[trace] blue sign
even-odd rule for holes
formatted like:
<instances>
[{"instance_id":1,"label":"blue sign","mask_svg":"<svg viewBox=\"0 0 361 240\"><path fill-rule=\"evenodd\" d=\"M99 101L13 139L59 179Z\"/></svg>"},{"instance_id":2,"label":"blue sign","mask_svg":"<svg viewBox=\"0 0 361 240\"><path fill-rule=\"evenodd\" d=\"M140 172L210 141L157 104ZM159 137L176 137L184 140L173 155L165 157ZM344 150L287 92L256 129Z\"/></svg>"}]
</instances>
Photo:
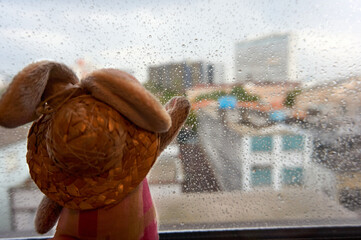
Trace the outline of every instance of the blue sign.
<instances>
[{"instance_id":1,"label":"blue sign","mask_svg":"<svg viewBox=\"0 0 361 240\"><path fill-rule=\"evenodd\" d=\"M218 98L219 106L220 109L234 109L236 107L237 101L236 97L232 96L223 96Z\"/></svg>"},{"instance_id":2,"label":"blue sign","mask_svg":"<svg viewBox=\"0 0 361 240\"><path fill-rule=\"evenodd\" d=\"M277 122L285 121L286 119L286 114L282 111L281 111L277 110L279 111L275 111L270 114L270 120Z\"/></svg>"}]
</instances>

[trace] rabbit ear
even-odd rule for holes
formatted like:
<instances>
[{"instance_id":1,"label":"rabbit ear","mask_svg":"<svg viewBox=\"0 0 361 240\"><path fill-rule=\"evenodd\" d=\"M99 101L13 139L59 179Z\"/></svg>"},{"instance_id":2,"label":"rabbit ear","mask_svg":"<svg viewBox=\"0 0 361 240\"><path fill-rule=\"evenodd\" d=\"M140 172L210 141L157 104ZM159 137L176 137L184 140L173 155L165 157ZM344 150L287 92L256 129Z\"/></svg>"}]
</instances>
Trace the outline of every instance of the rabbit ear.
<instances>
[{"instance_id":1,"label":"rabbit ear","mask_svg":"<svg viewBox=\"0 0 361 240\"><path fill-rule=\"evenodd\" d=\"M184 97L173 97L165 106L165 108L169 114L171 118L172 122L171 128L166 132L159 134L160 138L160 153L167 147L178 134L181 128L185 122L189 113L191 106L189 101Z\"/></svg>"},{"instance_id":2,"label":"rabbit ear","mask_svg":"<svg viewBox=\"0 0 361 240\"><path fill-rule=\"evenodd\" d=\"M46 61L31 64L26 67L14 77L12 82L0 100L0 125L6 127L10 128L19 126L32 121L37 118L35 111L40 102L70 85L78 83L78 80L75 74L65 65L58 63Z\"/></svg>"},{"instance_id":3,"label":"rabbit ear","mask_svg":"<svg viewBox=\"0 0 361 240\"><path fill-rule=\"evenodd\" d=\"M153 132L165 132L171 127L171 120L169 115L164 108L153 95L144 88L133 76L121 71L113 69L104 69L94 72L83 80L81 82L81 86L89 91L96 98L106 103L111 106L138 126Z\"/></svg>"}]
</instances>

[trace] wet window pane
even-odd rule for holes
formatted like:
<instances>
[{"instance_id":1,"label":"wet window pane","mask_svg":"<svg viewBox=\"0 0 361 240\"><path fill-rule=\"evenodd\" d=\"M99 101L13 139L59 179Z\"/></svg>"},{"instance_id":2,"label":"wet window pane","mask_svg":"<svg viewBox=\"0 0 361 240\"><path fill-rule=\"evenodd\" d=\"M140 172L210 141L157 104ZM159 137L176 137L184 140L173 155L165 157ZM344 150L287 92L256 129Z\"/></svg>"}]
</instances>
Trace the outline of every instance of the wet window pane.
<instances>
[{"instance_id":1,"label":"wet window pane","mask_svg":"<svg viewBox=\"0 0 361 240\"><path fill-rule=\"evenodd\" d=\"M191 105L190 113L179 133L159 157L147 176L148 183L157 215L159 231L200 230L214 229L361 225L361 46L361 3L357 1L338 2L304 1L243 1L203 0L186 2L169 0L113 1L54 1L0 1L0 95L4 93L16 74L30 63L45 60L65 63L81 80L97 69L108 68L120 69L132 75L164 105L177 95L187 97ZM31 178L26 160L28 132L31 122L11 129L0 126L0 237L38 236L34 229L34 220L37 207L44 195ZM0 111L0 119L9 113ZM53 228L47 235L55 234Z\"/></svg>"}]
</instances>

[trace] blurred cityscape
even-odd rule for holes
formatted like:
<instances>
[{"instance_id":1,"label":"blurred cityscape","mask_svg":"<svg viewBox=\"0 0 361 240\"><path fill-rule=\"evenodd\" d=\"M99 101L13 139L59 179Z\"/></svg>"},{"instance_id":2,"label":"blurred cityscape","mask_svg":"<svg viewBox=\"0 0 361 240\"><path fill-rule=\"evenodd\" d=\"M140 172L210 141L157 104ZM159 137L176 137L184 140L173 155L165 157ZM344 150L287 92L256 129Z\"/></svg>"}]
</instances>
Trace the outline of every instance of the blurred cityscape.
<instances>
[{"instance_id":1,"label":"blurred cityscape","mask_svg":"<svg viewBox=\"0 0 361 240\"><path fill-rule=\"evenodd\" d=\"M174 96L183 95L188 97L192 105L192 110L186 123L175 141L160 157L148 176L152 194L156 205L161 230L256 227L307 225L340 225L361 224L361 139L360 135L361 105L361 76L346 76L310 86L295 81L293 75L292 34L275 34L256 39L237 43L235 49L235 63L229 63L235 66L234 80L231 84L225 80L224 64L204 61L169 62L148 67L148 80L144 85L164 103ZM36 208L42 196L30 179L26 164L26 138L29 125L12 130L0 128L0 157L3 161L0 172L1 208L0 236L10 236L35 235L33 221ZM84 60L78 60L73 68L80 77L93 70L94 66ZM4 75L0 84L4 81L4 88L11 79Z\"/></svg>"}]
</instances>

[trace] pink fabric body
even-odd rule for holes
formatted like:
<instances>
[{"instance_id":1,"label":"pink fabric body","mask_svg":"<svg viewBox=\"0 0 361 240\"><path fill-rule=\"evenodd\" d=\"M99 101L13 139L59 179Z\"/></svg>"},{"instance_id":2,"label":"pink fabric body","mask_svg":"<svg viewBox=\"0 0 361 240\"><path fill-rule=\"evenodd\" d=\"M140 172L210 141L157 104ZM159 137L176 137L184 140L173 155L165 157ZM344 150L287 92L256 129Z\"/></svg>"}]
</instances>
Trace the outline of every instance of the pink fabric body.
<instances>
[{"instance_id":1,"label":"pink fabric body","mask_svg":"<svg viewBox=\"0 0 361 240\"><path fill-rule=\"evenodd\" d=\"M155 209L151 197L151 196L146 178L138 187L138 188L127 196L124 200L117 204L108 208L103 208L94 210L84 211L72 210L64 208L61 214L54 239L59 240L74 239L95 240L93 239L106 240L117 240L121 239L128 240L158 240L158 235Z\"/></svg>"}]
</instances>

